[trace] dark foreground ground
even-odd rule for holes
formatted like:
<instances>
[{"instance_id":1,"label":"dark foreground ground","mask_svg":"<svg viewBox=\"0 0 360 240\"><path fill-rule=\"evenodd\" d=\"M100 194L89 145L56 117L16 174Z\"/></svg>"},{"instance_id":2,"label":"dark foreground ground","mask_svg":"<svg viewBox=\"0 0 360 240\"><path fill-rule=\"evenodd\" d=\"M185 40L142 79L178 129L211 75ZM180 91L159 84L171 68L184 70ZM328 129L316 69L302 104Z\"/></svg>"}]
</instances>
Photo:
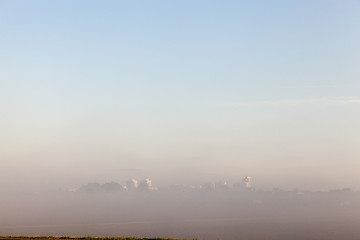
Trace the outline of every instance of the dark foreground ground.
<instances>
[{"instance_id":1,"label":"dark foreground ground","mask_svg":"<svg viewBox=\"0 0 360 240\"><path fill-rule=\"evenodd\" d=\"M74 225L72 226L32 226L16 228L16 232L37 236L44 234L60 236L65 233L74 236L82 236L91 235L116 237L117 236L134 236L139 237L131 239L148 239L143 236L148 236L152 239L156 239L157 236L166 238L170 237L191 239L195 238L207 240L228 239L240 240L244 239L251 240L267 239L268 240L283 240L287 239L298 240L308 239L315 240L338 240L343 239L352 240L356 240L360 239L360 221L349 221L337 219L328 222L304 221L291 221L271 219L248 219L244 220L236 219L219 219L217 220L204 220L176 222L156 222L122 223L94 224L79 226ZM10 233L15 231L15 229L6 229L2 228L1 233ZM12 238L15 239L24 239L22 238Z\"/></svg>"},{"instance_id":2,"label":"dark foreground ground","mask_svg":"<svg viewBox=\"0 0 360 240\"><path fill-rule=\"evenodd\" d=\"M71 240L179 240L181 239L177 239L167 238L168 239L160 238L144 238L126 237L108 237L104 238L94 237L72 237L64 236L60 237L48 236L37 236L39 237L31 236L0 236L0 240L66 240L64 239Z\"/></svg>"}]
</instances>

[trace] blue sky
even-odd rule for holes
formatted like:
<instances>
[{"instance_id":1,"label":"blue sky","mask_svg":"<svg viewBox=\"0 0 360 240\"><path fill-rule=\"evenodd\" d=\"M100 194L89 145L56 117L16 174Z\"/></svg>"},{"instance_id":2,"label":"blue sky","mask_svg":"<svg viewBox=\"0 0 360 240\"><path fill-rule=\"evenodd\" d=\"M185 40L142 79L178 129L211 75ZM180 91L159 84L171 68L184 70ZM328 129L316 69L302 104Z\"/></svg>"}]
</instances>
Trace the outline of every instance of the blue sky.
<instances>
[{"instance_id":1,"label":"blue sky","mask_svg":"<svg viewBox=\"0 0 360 240\"><path fill-rule=\"evenodd\" d=\"M315 179L318 183L314 188L340 187L344 185L360 188L354 169L358 169L359 145L360 63L360 1L12 1L0 0L0 109L2 117L0 121L1 142L4 147L0 152L5 171L25 167L55 176L53 182L58 184L59 168L70 172L68 185L93 179L103 181L118 178L118 173L112 169L139 169L138 175L164 181L170 176L177 182L184 181L184 171L193 181L226 179L235 180L245 175L253 175L262 186L311 187ZM342 182L331 180L339 168L346 176ZM133 173L122 173L124 178ZM310 180L302 180L305 174Z\"/></svg>"}]
</instances>

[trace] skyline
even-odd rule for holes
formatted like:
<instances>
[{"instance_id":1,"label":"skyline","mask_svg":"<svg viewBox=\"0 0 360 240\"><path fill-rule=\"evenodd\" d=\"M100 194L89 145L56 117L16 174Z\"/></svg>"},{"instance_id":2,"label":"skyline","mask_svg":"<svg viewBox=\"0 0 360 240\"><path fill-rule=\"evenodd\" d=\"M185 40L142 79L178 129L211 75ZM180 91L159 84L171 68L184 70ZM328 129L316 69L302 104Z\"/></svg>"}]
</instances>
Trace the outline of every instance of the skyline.
<instances>
[{"instance_id":1,"label":"skyline","mask_svg":"<svg viewBox=\"0 0 360 240\"><path fill-rule=\"evenodd\" d=\"M360 1L195 1L105 1L12 1L0 0L0 123L0 190L63 187L69 187L91 181L99 182L122 181L131 177L152 179L161 185L169 179L173 182L235 181L247 175L253 176L260 188L271 188L323 190L349 187L359 191L358 170L360 166L360 80L360 45Z\"/></svg>"}]
</instances>

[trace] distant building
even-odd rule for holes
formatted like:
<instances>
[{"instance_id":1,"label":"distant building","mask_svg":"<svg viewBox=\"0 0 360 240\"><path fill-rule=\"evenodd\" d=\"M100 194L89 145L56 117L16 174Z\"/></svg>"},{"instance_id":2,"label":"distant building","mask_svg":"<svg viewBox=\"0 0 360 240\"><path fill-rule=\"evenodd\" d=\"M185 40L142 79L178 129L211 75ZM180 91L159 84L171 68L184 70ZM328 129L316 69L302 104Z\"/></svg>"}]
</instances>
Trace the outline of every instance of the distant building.
<instances>
[{"instance_id":1,"label":"distant building","mask_svg":"<svg viewBox=\"0 0 360 240\"><path fill-rule=\"evenodd\" d=\"M209 182L207 183L202 186L202 190L209 191L215 190L215 183L211 182Z\"/></svg>"},{"instance_id":2,"label":"distant building","mask_svg":"<svg viewBox=\"0 0 360 240\"><path fill-rule=\"evenodd\" d=\"M86 185L81 186L76 192L87 193L112 193L121 192L125 190L126 190L126 188L120 184L115 182L109 182L107 183L102 184L98 183L89 183Z\"/></svg>"},{"instance_id":3,"label":"distant building","mask_svg":"<svg viewBox=\"0 0 360 240\"><path fill-rule=\"evenodd\" d=\"M152 182L149 178L145 178L147 179L142 180L139 185L138 188L140 190L157 190L157 188L152 186Z\"/></svg>"},{"instance_id":4,"label":"distant building","mask_svg":"<svg viewBox=\"0 0 360 240\"><path fill-rule=\"evenodd\" d=\"M137 189L139 185L137 180L132 178L133 179L129 179L126 183L126 187L127 191L133 191Z\"/></svg>"},{"instance_id":5,"label":"distant building","mask_svg":"<svg viewBox=\"0 0 360 240\"><path fill-rule=\"evenodd\" d=\"M101 185L101 188L102 192L110 193L111 192L120 192L126 190L126 187L125 187L118 183L114 182L107 182L109 183L105 183Z\"/></svg>"},{"instance_id":6,"label":"distant building","mask_svg":"<svg viewBox=\"0 0 360 240\"><path fill-rule=\"evenodd\" d=\"M221 182L216 182L215 185L216 190L228 190L229 188L229 187L226 181L219 181Z\"/></svg>"},{"instance_id":7,"label":"distant building","mask_svg":"<svg viewBox=\"0 0 360 240\"><path fill-rule=\"evenodd\" d=\"M251 177L249 176L247 176L242 179L242 183L246 189L251 188Z\"/></svg>"},{"instance_id":8,"label":"distant building","mask_svg":"<svg viewBox=\"0 0 360 240\"><path fill-rule=\"evenodd\" d=\"M241 180L243 181L234 184L234 187L235 189L246 190L252 189L251 184L251 178L250 176L246 176Z\"/></svg>"}]
</instances>

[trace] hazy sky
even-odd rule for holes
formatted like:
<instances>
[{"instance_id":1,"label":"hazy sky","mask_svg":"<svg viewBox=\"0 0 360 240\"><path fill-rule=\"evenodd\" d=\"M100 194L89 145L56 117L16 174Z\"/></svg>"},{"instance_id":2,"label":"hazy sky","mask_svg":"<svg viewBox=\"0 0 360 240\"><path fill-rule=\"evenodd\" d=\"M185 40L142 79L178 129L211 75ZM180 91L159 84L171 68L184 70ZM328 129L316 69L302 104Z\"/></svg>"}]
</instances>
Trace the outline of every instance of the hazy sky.
<instances>
[{"instance_id":1,"label":"hazy sky","mask_svg":"<svg viewBox=\"0 0 360 240\"><path fill-rule=\"evenodd\" d=\"M130 177L144 178L149 176L155 185L222 180L238 181L245 175L253 176L253 186L259 188L291 188L326 189L348 187L359 189L360 149L360 2L355 0L339 1L89 1L34 1L0 0L0 188L27 189L69 187L89 182L124 181Z\"/></svg>"}]
</instances>

